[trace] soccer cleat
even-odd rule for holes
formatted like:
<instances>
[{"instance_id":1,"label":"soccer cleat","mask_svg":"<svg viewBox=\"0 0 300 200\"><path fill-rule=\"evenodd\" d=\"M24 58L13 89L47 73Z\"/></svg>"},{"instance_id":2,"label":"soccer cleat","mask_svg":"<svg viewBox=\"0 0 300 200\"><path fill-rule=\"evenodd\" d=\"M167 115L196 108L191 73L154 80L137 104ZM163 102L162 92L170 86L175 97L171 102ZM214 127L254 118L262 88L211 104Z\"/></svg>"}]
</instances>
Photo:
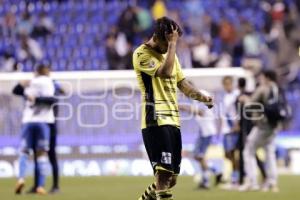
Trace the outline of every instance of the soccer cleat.
<instances>
[{"instance_id":1,"label":"soccer cleat","mask_svg":"<svg viewBox=\"0 0 300 200\"><path fill-rule=\"evenodd\" d=\"M269 183L265 182L262 186L261 191L264 192L268 192L270 188L270 187Z\"/></svg>"},{"instance_id":2,"label":"soccer cleat","mask_svg":"<svg viewBox=\"0 0 300 200\"><path fill-rule=\"evenodd\" d=\"M20 194L21 194L23 189L25 185L25 181L23 180L19 180L16 185L15 190L15 194L19 195Z\"/></svg>"},{"instance_id":3,"label":"soccer cleat","mask_svg":"<svg viewBox=\"0 0 300 200\"><path fill-rule=\"evenodd\" d=\"M254 185L247 183L246 183L242 185L237 189L241 192L252 191L258 191L260 189L258 185Z\"/></svg>"},{"instance_id":4,"label":"soccer cleat","mask_svg":"<svg viewBox=\"0 0 300 200\"><path fill-rule=\"evenodd\" d=\"M27 191L26 190L26 194L35 194L36 193L36 189L37 188L33 187Z\"/></svg>"},{"instance_id":5,"label":"soccer cleat","mask_svg":"<svg viewBox=\"0 0 300 200\"><path fill-rule=\"evenodd\" d=\"M59 188L52 188L49 192L49 194L56 194L60 193L60 192Z\"/></svg>"},{"instance_id":6,"label":"soccer cleat","mask_svg":"<svg viewBox=\"0 0 300 200\"><path fill-rule=\"evenodd\" d=\"M220 185L220 189L225 190L231 191L234 190L238 190L239 188L240 187L236 184L231 183L227 183L227 184Z\"/></svg>"},{"instance_id":7,"label":"soccer cleat","mask_svg":"<svg viewBox=\"0 0 300 200\"><path fill-rule=\"evenodd\" d=\"M200 183L196 189L201 190L209 190L210 188L208 184L202 183L201 184Z\"/></svg>"},{"instance_id":8,"label":"soccer cleat","mask_svg":"<svg viewBox=\"0 0 300 200\"><path fill-rule=\"evenodd\" d=\"M47 192L43 187L39 187L36 189L36 193L40 195L46 195L47 193Z\"/></svg>"},{"instance_id":9,"label":"soccer cleat","mask_svg":"<svg viewBox=\"0 0 300 200\"><path fill-rule=\"evenodd\" d=\"M270 184L268 183L264 183L261 190L263 192L270 192L268 191L276 193L279 192L279 189L277 185Z\"/></svg>"},{"instance_id":10,"label":"soccer cleat","mask_svg":"<svg viewBox=\"0 0 300 200\"><path fill-rule=\"evenodd\" d=\"M271 192L278 193L279 191L279 190L278 186L274 185L276 186L272 186L270 190Z\"/></svg>"},{"instance_id":11,"label":"soccer cleat","mask_svg":"<svg viewBox=\"0 0 300 200\"><path fill-rule=\"evenodd\" d=\"M217 174L215 177L215 186L217 186L221 184L225 184L225 181L223 181L223 175L221 174Z\"/></svg>"}]
</instances>

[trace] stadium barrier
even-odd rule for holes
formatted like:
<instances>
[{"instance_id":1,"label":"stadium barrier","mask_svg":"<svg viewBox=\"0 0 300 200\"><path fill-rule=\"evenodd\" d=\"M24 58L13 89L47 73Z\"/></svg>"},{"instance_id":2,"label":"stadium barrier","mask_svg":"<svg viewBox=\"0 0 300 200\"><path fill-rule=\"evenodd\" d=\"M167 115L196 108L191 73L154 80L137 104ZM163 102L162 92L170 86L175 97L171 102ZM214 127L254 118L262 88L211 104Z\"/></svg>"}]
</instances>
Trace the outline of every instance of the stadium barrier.
<instances>
[{"instance_id":1,"label":"stadium barrier","mask_svg":"<svg viewBox=\"0 0 300 200\"><path fill-rule=\"evenodd\" d=\"M138 90L134 71L85 71L63 72L52 72L51 77L64 87L68 94L60 98L59 104L58 129L59 134L57 151L60 159L60 166L62 175L69 176L121 175L151 175L152 171L145 152L140 134L140 94ZM12 89L17 82L24 80L28 80L33 77L33 73L0 73L0 177L11 177L16 175L18 149L23 103L23 99L15 97L11 94ZM200 88L204 89L217 96L222 89L222 77L227 76L232 76L236 79L244 76L248 82L248 91L254 90L255 82L251 73L240 68L217 68L215 69L184 69L184 75ZM183 154L182 173L186 175L193 175L199 170L197 165L192 159L191 153L197 136L199 127L193 118L188 118L182 113L183 118L188 119L182 121L183 144ZM230 170L228 162L224 161L222 149L217 140L215 145L208 150L209 166L217 166L215 170ZM180 95L179 102L191 102ZM299 154L295 152L292 157L298 158ZM29 167L28 172L32 171Z\"/></svg>"}]
</instances>

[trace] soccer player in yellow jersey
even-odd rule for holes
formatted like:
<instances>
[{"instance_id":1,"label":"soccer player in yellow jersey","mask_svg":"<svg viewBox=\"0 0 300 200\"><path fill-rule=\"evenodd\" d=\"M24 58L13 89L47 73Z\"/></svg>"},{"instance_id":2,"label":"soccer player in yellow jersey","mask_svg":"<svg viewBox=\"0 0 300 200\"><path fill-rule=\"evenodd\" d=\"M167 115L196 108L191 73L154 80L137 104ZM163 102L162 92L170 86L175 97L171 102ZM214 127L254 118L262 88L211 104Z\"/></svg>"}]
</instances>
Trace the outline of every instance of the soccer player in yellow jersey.
<instances>
[{"instance_id":1,"label":"soccer player in yellow jersey","mask_svg":"<svg viewBox=\"0 0 300 200\"><path fill-rule=\"evenodd\" d=\"M156 180L154 183L149 186L138 200L173 200L171 189L176 183L177 176L180 172L181 156L182 145L180 129L180 122L177 99L177 88L182 91L185 95L201 102L206 103L208 107L212 107L212 98L203 94L186 80L184 76L178 59L176 55L176 46L178 39L182 34L181 29L176 22L164 16L156 21L153 35L150 40L136 49L133 55L133 64L137 77L142 96L142 130L143 138L147 153L153 168Z\"/></svg>"}]
</instances>

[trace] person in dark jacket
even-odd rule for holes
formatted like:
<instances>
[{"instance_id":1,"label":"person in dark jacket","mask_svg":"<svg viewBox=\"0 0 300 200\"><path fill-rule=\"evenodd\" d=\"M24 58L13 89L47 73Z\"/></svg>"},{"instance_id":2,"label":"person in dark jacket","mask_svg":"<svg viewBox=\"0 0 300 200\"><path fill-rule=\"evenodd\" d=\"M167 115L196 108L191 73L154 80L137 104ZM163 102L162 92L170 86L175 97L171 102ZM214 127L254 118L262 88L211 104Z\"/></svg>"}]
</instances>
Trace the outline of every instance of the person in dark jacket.
<instances>
[{"instance_id":1,"label":"person in dark jacket","mask_svg":"<svg viewBox=\"0 0 300 200\"><path fill-rule=\"evenodd\" d=\"M241 186L244 182L245 173L244 168L244 161L243 152L246 140L246 138L249 134L253 126L253 122L245 117L248 113L245 112L245 108L243 103L239 103L237 100L237 109L239 112L240 119L239 122L239 138L238 142L239 154L240 157L239 162L240 179L238 180ZM240 96L236 99L239 99L239 97L244 95L249 96L252 94L246 91L246 85L247 83L245 78L239 78L238 81L238 88L240 92ZM264 163L256 155L256 158L258 166L264 180L266 177L266 172L264 167Z\"/></svg>"}]
</instances>

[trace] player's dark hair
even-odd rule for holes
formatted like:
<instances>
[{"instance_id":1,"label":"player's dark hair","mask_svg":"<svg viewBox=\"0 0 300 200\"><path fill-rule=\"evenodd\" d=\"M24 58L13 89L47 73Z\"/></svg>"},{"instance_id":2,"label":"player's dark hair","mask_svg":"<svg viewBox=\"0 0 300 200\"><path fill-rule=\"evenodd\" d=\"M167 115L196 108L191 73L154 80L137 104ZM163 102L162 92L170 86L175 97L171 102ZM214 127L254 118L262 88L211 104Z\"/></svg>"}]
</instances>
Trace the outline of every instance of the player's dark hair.
<instances>
[{"instance_id":1,"label":"player's dark hair","mask_svg":"<svg viewBox=\"0 0 300 200\"><path fill-rule=\"evenodd\" d=\"M241 88L245 88L246 86L246 79L244 78L239 78L238 81L238 87Z\"/></svg>"},{"instance_id":2,"label":"player's dark hair","mask_svg":"<svg viewBox=\"0 0 300 200\"><path fill-rule=\"evenodd\" d=\"M159 40L166 41L166 39L165 34L169 34L172 33L172 27L176 27L178 31L179 36L181 36L183 32L179 25L174 21L171 19L167 17L163 17L158 19L157 19L155 23L154 30L154 34Z\"/></svg>"},{"instance_id":3,"label":"player's dark hair","mask_svg":"<svg viewBox=\"0 0 300 200\"><path fill-rule=\"evenodd\" d=\"M275 71L271 70L265 70L261 72L263 73L262 74L268 79L274 82L277 82L277 75Z\"/></svg>"},{"instance_id":4,"label":"player's dark hair","mask_svg":"<svg viewBox=\"0 0 300 200\"><path fill-rule=\"evenodd\" d=\"M222 81L223 83L228 80L233 81L233 77L231 76L225 76Z\"/></svg>"},{"instance_id":5,"label":"player's dark hair","mask_svg":"<svg viewBox=\"0 0 300 200\"><path fill-rule=\"evenodd\" d=\"M45 69L50 69L50 65L45 63L41 63L36 66L36 71L37 73L42 75L43 73L44 75Z\"/></svg>"}]
</instances>

